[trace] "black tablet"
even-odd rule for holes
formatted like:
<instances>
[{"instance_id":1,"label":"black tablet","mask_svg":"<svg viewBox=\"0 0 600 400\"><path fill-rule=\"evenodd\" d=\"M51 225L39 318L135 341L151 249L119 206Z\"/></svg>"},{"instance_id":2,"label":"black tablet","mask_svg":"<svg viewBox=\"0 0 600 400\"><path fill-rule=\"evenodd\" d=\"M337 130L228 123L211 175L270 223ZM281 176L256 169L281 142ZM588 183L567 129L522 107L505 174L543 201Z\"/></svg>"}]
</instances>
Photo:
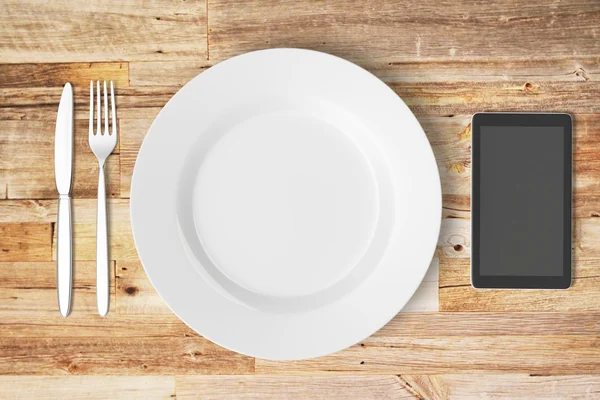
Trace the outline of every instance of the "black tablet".
<instances>
[{"instance_id":1,"label":"black tablet","mask_svg":"<svg viewBox=\"0 0 600 400\"><path fill-rule=\"evenodd\" d=\"M572 148L572 120L569 114L477 113L472 118L472 226L471 281L474 288L535 288L558 289L568 288L571 283L571 248Z\"/></svg>"}]
</instances>

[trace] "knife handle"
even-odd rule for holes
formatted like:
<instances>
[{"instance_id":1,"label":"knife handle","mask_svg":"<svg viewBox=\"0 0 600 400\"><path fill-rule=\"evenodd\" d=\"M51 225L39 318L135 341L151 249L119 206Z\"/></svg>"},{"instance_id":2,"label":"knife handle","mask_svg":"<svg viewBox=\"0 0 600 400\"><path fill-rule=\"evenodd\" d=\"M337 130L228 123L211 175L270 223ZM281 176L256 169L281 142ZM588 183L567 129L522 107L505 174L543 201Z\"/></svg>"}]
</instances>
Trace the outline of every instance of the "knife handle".
<instances>
[{"instance_id":1,"label":"knife handle","mask_svg":"<svg viewBox=\"0 0 600 400\"><path fill-rule=\"evenodd\" d=\"M69 195L60 195L58 201L57 224L57 283L59 311L63 317L67 317L70 313L71 309L72 278L72 234L71 211L71 199Z\"/></svg>"},{"instance_id":2,"label":"knife handle","mask_svg":"<svg viewBox=\"0 0 600 400\"><path fill-rule=\"evenodd\" d=\"M105 172L103 162L99 167L98 197L97 202L97 220L96 255L97 267L96 265L97 279L96 287L97 295L97 304L99 315L106 316L109 309L110 284L109 279L110 277L108 263L108 248L107 225L106 200L105 181Z\"/></svg>"}]
</instances>

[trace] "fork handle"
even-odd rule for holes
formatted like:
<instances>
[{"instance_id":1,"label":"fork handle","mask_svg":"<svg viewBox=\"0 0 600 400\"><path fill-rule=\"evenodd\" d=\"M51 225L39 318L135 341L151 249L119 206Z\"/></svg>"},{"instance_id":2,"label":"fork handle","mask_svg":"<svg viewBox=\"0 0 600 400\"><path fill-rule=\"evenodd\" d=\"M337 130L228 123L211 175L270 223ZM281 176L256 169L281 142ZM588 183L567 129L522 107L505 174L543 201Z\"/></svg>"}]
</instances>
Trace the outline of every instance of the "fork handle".
<instances>
[{"instance_id":1,"label":"fork handle","mask_svg":"<svg viewBox=\"0 0 600 400\"><path fill-rule=\"evenodd\" d=\"M56 248L57 252L56 264L57 270L57 290L59 310L63 317L67 317L71 310L72 276L72 234L71 211L71 198L67 195L60 195L58 202L57 221L57 244Z\"/></svg>"},{"instance_id":2,"label":"fork handle","mask_svg":"<svg viewBox=\"0 0 600 400\"><path fill-rule=\"evenodd\" d=\"M110 278L108 264L107 224L106 203L105 173L103 162L99 166L98 196L97 203L97 244L96 249L97 271L97 285L96 289L97 295L97 303L98 311L101 316L106 316L109 308L109 282Z\"/></svg>"}]
</instances>

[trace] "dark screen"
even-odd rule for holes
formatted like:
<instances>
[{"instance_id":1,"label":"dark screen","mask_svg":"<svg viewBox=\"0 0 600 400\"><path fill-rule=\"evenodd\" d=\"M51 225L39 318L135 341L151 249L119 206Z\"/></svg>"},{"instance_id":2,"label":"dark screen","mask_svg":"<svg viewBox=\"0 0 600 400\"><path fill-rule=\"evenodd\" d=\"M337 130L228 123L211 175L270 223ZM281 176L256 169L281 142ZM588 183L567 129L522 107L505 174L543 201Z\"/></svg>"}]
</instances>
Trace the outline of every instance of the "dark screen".
<instances>
[{"instance_id":1,"label":"dark screen","mask_svg":"<svg viewBox=\"0 0 600 400\"><path fill-rule=\"evenodd\" d=\"M480 133L480 222L479 226L480 256L480 275L545 276L559 276L563 274L563 238L564 150L564 127L486 126L481 126Z\"/></svg>"}]
</instances>

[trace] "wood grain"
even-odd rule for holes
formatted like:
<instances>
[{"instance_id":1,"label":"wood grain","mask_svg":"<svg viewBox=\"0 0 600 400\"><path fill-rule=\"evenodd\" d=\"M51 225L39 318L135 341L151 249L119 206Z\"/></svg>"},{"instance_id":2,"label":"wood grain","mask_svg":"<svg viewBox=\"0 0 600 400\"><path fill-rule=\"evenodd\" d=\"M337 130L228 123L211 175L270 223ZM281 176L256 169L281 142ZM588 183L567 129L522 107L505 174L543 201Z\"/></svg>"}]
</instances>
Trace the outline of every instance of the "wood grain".
<instances>
[{"instance_id":1,"label":"wood grain","mask_svg":"<svg viewBox=\"0 0 600 400\"><path fill-rule=\"evenodd\" d=\"M120 314L138 314L142 315L167 314L172 314L170 309L157 293L147 277L140 262L136 261L129 262L120 260L117 264L116 284L117 296L117 307L116 312Z\"/></svg>"},{"instance_id":2,"label":"wood grain","mask_svg":"<svg viewBox=\"0 0 600 400\"><path fill-rule=\"evenodd\" d=\"M568 290L477 290L471 287L470 280L470 260L458 259L441 259L440 264L440 311L585 311L600 310L600 259L576 259L573 264L572 287Z\"/></svg>"},{"instance_id":3,"label":"wood grain","mask_svg":"<svg viewBox=\"0 0 600 400\"><path fill-rule=\"evenodd\" d=\"M452 374L450 375L424 376L413 376L405 375L398 377L412 388L418 399L455 399L459 400L502 399L518 400L541 399L551 400L572 399L583 399L596 397L600 390L599 386L600 382L597 376L584 375L562 376L519 375L509 374L479 375L467 374L469 375Z\"/></svg>"},{"instance_id":4,"label":"wood grain","mask_svg":"<svg viewBox=\"0 0 600 400\"><path fill-rule=\"evenodd\" d=\"M56 262L14 262L10 263L2 262L0 266L0 313L4 319L12 315L34 315L39 316L44 314L55 315L57 310ZM96 296L96 262L75 262L73 266L74 279L73 284L73 300L72 311L73 315L97 315ZM115 302L114 285L111 285L111 301L114 307ZM112 278L114 277L114 263L108 267ZM40 335L33 332L34 336Z\"/></svg>"},{"instance_id":5,"label":"wood grain","mask_svg":"<svg viewBox=\"0 0 600 400\"><path fill-rule=\"evenodd\" d=\"M50 224L11 223L7 224L0 224L0 236L2 239L0 246L0 262L15 261L41 261L50 260L51 256L50 248L52 237L52 228Z\"/></svg>"},{"instance_id":6,"label":"wood grain","mask_svg":"<svg viewBox=\"0 0 600 400\"><path fill-rule=\"evenodd\" d=\"M0 9L0 59L5 63L100 62L115 61L206 58L207 53L206 30L206 1L145 1L143 6L134 0L98 4L83 0L72 1L67 4L59 2L41 2L33 0L8 0L2 2Z\"/></svg>"},{"instance_id":7,"label":"wood grain","mask_svg":"<svg viewBox=\"0 0 600 400\"><path fill-rule=\"evenodd\" d=\"M9 200L0 202L0 223L25 223L48 224L56 222L58 201L57 199L42 199L40 200L30 199L28 200ZM97 203L96 199L81 199L77 198L72 200L72 211L73 221L83 223L94 222L97 216L96 207ZM129 199L109 199L107 202L107 214L109 221L127 221L129 218Z\"/></svg>"},{"instance_id":8,"label":"wood grain","mask_svg":"<svg viewBox=\"0 0 600 400\"><path fill-rule=\"evenodd\" d=\"M567 335L479 336L474 334L458 337L450 337L441 332L431 332L428 336L383 338L372 336L362 343L332 355L304 361L280 362L260 359L256 359L256 374L296 375L349 374L357 375L404 374L417 374L470 373L478 372L494 373L565 374L596 374L600 366L600 351L597 345L599 337L595 335Z\"/></svg>"},{"instance_id":9,"label":"wood grain","mask_svg":"<svg viewBox=\"0 0 600 400\"><path fill-rule=\"evenodd\" d=\"M562 58L514 59L472 59L466 60L453 58L449 60L437 61L405 61L401 62L373 61L360 62L358 63L387 83L400 82L504 82L508 81L525 82L582 82L590 80L596 81L600 79L600 57L592 57ZM172 61L140 62L136 61L129 63L130 85L135 86L182 86L194 77L216 63L216 60L200 61Z\"/></svg>"},{"instance_id":10,"label":"wood grain","mask_svg":"<svg viewBox=\"0 0 600 400\"><path fill-rule=\"evenodd\" d=\"M350 398L365 399L377 399L412 400L416 398L406 386L401 384L398 378L394 376L360 377L289 377L239 376L205 377L200 376L188 377L176 377L176 391L178 399L196 399L207 398L215 400L222 399L281 399L342 400Z\"/></svg>"},{"instance_id":11,"label":"wood grain","mask_svg":"<svg viewBox=\"0 0 600 400\"><path fill-rule=\"evenodd\" d=\"M97 80L112 80L114 85L118 87L124 87L129 86L129 69L128 63L123 62L105 63L107 62L93 63L67 63L45 64L0 64L0 88L24 88L47 87L63 87L65 82L69 82L75 87L80 87L82 91L89 86L90 81Z\"/></svg>"},{"instance_id":12,"label":"wood grain","mask_svg":"<svg viewBox=\"0 0 600 400\"><path fill-rule=\"evenodd\" d=\"M53 260L56 256L56 237L57 233L53 226L56 220L57 200L7 200L0 203L0 227L4 234L2 250L0 254L0 261L24 261ZM107 204L107 211L109 234L109 256L111 260L137 260L137 254L131 230L128 199L108 199ZM95 260L96 222L96 199L74 199L72 203L73 223L73 260Z\"/></svg>"},{"instance_id":13,"label":"wood grain","mask_svg":"<svg viewBox=\"0 0 600 400\"><path fill-rule=\"evenodd\" d=\"M131 229L129 211L129 200L115 199L107 201L108 232L109 260L137 260L137 253ZM90 199L75 199L73 203L73 260L95 260L96 242L96 200ZM52 237L52 259L56 259L56 238L57 232L55 231ZM51 201L40 203L53 209Z\"/></svg>"},{"instance_id":14,"label":"wood grain","mask_svg":"<svg viewBox=\"0 0 600 400\"><path fill-rule=\"evenodd\" d=\"M153 121L145 119L121 119L122 135L121 140L122 144L122 153L120 154L121 174L121 184L120 189L122 197L129 197L133 173L136 159L144 138Z\"/></svg>"},{"instance_id":15,"label":"wood grain","mask_svg":"<svg viewBox=\"0 0 600 400\"><path fill-rule=\"evenodd\" d=\"M594 99L600 87L600 81L562 82L529 80L524 81L462 82L458 81L442 82L388 82L389 86L399 95L417 116L433 116L468 115L481 111L518 111L569 112L575 114L586 113L591 114L600 113L600 107ZM26 90L15 88L0 89L0 103L6 107L2 114L1 119L34 119L46 109L46 116L55 114L60 94L60 88L33 88ZM156 114L178 90L179 86L140 86L119 88L116 90L119 118L124 119L140 118L140 114L154 118ZM89 91L80 90L75 93L76 118L86 118L89 102ZM148 112L147 108L154 108L152 115Z\"/></svg>"},{"instance_id":16,"label":"wood grain","mask_svg":"<svg viewBox=\"0 0 600 400\"><path fill-rule=\"evenodd\" d=\"M148 375L189 374L249 374L254 372L254 359L218 347L203 337L185 337L139 338L134 341L126 337L110 337L103 334L101 324L98 324L98 333L97 337L74 338L62 336L51 338L12 338L0 337L0 349L2 353L0 360L0 375Z\"/></svg>"},{"instance_id":17,"label":"wood grain","mask_svg":"<svg viewBox=\"0 0 600 400\"><path fill-rule=\"evenodd\" d=\"M207 60L196 60L192 61L166 61L144 62L133 62L129 64L129 78L132 86L182 86L196 76L210 67L212 63Z\"/></svg>"},{"instance_id":18,"label":"wood grain","mask_svg":"<svg viewBox=\"0 0 600 400\"><path fill-rule=\"evenodd\" d=\"M359 376L299 377L260 376L188 376L176 377L176 390L178 398L187 399L199 398L222 399L298 399L329 400L354 398L365 399L397 400L402 399L453 399L458 400L495 399L528 400L533 398L553 400L593 398L600 390L600 379L596 376L584 375L562 376L540 376L524 374L448 374L442 375ZM584 386L587 393L581 392Z\"/></svg>"},{"instance_id":19,"label":"wood grain","mask_svg":"<svg viewBox=\"0 0 600 400\"><path fill-rule=\"evenodd\" d=\"M224 0L125 1L99 4L78 0L70 3L8 0L0 3L0 319L0 398L180 398L399 399L568 399L597 398L599 393L600 269L600 44L599 1L565 0L548 3L519 1L462 2L360 0L307 2L256 0L234 3ZM172 314L153 288L139 262L131 234L129 207L131 177L139 148L155 116L180 87L202 71L231 56L262 48L294 46L325 51L353 60L386 82L416 114L432 145L440 173L443 195L443 219L436 257L422 286L404 310L373 336L343 352L313 360L290 362L256 360L225 350L198 335ZM568 291L476 291L469 286L470 226L470 117L475 111L568 111L574 116L574 285ZM95 234L97 165L87 143L89 79L115 80L120 141L108 164L110 248L114 276L110 315L102 319L95 312ZM56 206L53 170L54 123L62 86L67 80L75 85L76 152L74 191L75 252L74 313L66 320L57 313L54 260Z\"/></svg>"},{"instance_id":20,"label":"wood grain","mask_svg":"<svg viewBox=\"0 0 600 400\"><path fill-rule=\"evenodd\" d=\"M83 376L41 376L37 377L29 376L0 376L0 385L3 389L0 395L0 399L9 399L13 400L24 399L56 399L87 398L111 400L115 399L164 400L172 399L175 395L175 386L174 377L164 376L121 377Z\"/></svg>"},{"instance_id":21,"label":"wood grain","mask_svg":"<svg viewBox=\"0 0 600 400\"><path fill-rule=\"evenodd\" d=\"M0 120L0 144L1 148L0 167L0 187L5 188L7 199L46 199L59 197L55 187L54 170L54 151L55 121L14 121ZM88 138L88 130L89 126L87 121L76 121L75 128L72 197L80 197L95 198L97 194L97 181L98 161L89 147ZM118 143L113 155L109 156L106 166L107 195L118 198L120 185L119 168L119 145ZM57 106L60 96L60 88L55 99Z\"/></svg>"},{"instance_id":22,"label":"wood grain","mask_svg":"<svg viewBox=\"0 0 600 400\"><path fill-rule=\"evenodd\" d=\"M141 339L173 337L175 338L199 336L173 314L169 315L154 316L150 318L145 315L125 315L117 313L112 307L110 313L105 317L100 317L95 310L89 313L82 312L81 307L77 307L66 320L54 309L52 313L39 313L24 309L14 312L3 312L0 321L0 337L27 338L50 338L59 337L82 338L93 338L98 336L100 332L107 337L127 337L132 344Z\"/></svg>"},{"instance_id":23,"label":"wood grain","mask_svg":"<svg viewBox=\"0 0 600 400\"><path fill-rule=\"evenodd\" d=\"M108 223L108 254L109 260L137 260L138 258L131 230L131 226L129 220L125 221L113 221ZM96 222L73 222L73 260L95 260L96 256ZM56 261L56 231L53 236L52 259Z\"/></svg>"},{"instance_id":24,"label":"wood grain","mask_svg":"<svg viewBox=\"0 0 600 400\"><path fill-rule=\"evenodd\" d=\"M456 337L473 335L482 336L572 335L596 335L600 327L600 311L578 312L533 312L446 312L400 313L373 336L381 338L410 337L416 338L429 336L433 332ZM103 319L94 314L76 313L66 320L56 313L34 313L25 311L17 313L3 313L0 323L0 332L2 337L30 337L49 338L63 335L67 337L96 337L98 328L108 335L129 337L132 341L141 338L180 337L194 337L199 335L186 325L173 314L155 314L150 318L145 314L133 314L111 313Z\"/></svg>"},{"instance_id":25,"label":"wood grain","mask_svg":"<svg viewBox=\"0 0 600 400\"><path fill-rule=\"evenodd\" d=\"M227 0L209 0L209 48L211 60L221 60L254 49L276 47L299 47L324 51L367 64L379 60L390 62L466 59L573 57L600 54L600 45L597 40L599 5L595 2L572 0L552 4L532 3L523 0L473 3L449 2L440 7L439 2L429 0L416 3L408 0L393 2L383 0L332 2L325 1L307 2L286 1L275 7L269 0L256 0L244 3L234 10Z\"/></svg>"},{"instance_id":26,"label":"wood grain","mask_svg":"<svg viewBox=\"0 0 600 400\"><path fill-rule=\"evenodd\" d=\"M387 339L385 338L425 337L434 333L447 337L451 336L459 338L465 336L514 336L573 335L596 335L600 326L600 313L596 311L576 312L508 312L502 311L500 312L459 312L411 313L399 314L380 330L373 335L374 338Z\"/></svg>"}]
</instances>

